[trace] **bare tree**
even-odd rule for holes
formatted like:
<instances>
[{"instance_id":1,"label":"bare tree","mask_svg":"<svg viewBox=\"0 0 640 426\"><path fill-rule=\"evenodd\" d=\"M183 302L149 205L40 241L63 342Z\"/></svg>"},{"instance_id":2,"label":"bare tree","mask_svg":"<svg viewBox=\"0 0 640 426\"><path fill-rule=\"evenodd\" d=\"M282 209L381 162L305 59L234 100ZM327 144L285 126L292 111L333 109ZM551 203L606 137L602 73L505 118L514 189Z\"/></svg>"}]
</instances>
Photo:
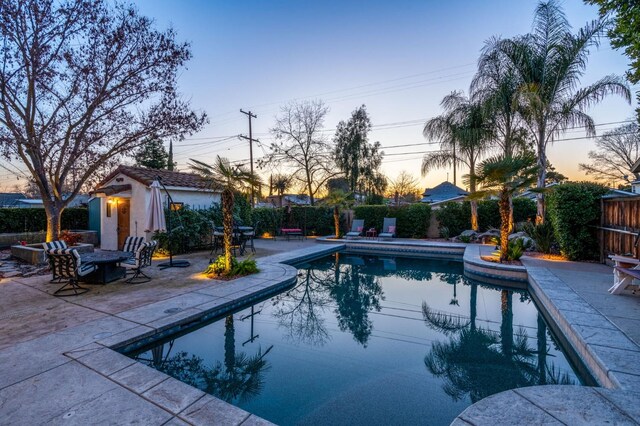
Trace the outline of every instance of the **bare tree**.
<instances>
[{"instance_id":1,"label":"bare tree","mask_svg":"<svg viewBox=\"0 0 640 426\"><path fill-rule=\"evenodd\" d=\"M257 163L261 168L271 164L283 165L289 168L291 177L303 184L310 199L311 205L314 205L316 195L324 186L327 180L336 175L332 168L331 147L322 134L323 123L329 109L321 100L314 101L292 102L282 107L280 113L276 118L275 126L271 131L277 140L270 147L270 152Z\"/></svg>"},{"instance_id":2,"label":"bare tree","mask_svg":"<svg viewBox=\"0 0 640 426\"><path fill-rule=\"evenodd\" d=\"M596 145L597 149L589 152L590 164L582 163L579 165L580 169L597 180L602 181L619 183L624 182L629 183L640 178L640 173L631 173L632 165L640 158L640 129L637 123L633 122L619 127L604 134L596 140Z\"/></svg>"},{"instance_id":3,"label":"bare tree","mask_svg":"<svg viewBox=\"0 0 640 426\"><path fill-rule=\"evenodd\" d=\"M411 202L416 201L420 192L419 182L416 177L404 170L394 179L390 181L387 194L391 197L394 197L397 192L399 196L403 196L406 200Z\"/></svg>"},{"instance_id":4,"label":"bare tree","mask_svg":"<svg viewBox=\"0 0 640 426\"><path fill-rule=\"evenodd\" d=\"M180 137L198 130L206 120L206 115L193 113L177 92L177 73L191 56L188 44L176 43L174 30L159 31L154 29L152 20L138 14L134 6L105 0L4 0L0 9L0 34L3 42L0 59L0 146L6 159L22 161L35 182L41 195L47 216L47 240L57 239L59 233L61 212L104 164L115 163L123 155L140 146L147 137Z\"/></svg>"}]
</instances>

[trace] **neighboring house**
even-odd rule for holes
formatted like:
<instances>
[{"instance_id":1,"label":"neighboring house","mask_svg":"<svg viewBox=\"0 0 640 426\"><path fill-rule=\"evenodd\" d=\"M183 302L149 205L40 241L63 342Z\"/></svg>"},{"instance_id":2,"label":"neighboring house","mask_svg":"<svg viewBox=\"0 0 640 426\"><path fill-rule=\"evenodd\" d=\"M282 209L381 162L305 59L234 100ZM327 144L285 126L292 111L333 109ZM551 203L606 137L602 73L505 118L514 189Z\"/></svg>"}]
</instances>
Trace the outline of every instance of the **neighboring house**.
<instances>
[{"instance_id":1,"label":"neighboring house","mask_svg":"<svg viewBox=\"0 0 640 426\"><path fill-rule=\"evenodd\" d=\"M90 201L90 211L95 211L99 216L99 224L101 245L102 249L114 250L122 247L125 238L130 235L135 236L145 236L149 240L152 236L145 230L150 194L149 185L159 177L168 190L174 203L174 208L180 208L184 206L210 207L214 203L220 203L220 191L212 190L206 181L198 175L194 174L127 166L120 166L99 183L92 194L96 197ZM165 206L167 206L167 196L163 189L162 193ZM92 209L91 204L100 204Z\"/></svg>"},{"instance_id":2,"label":"neighboring house","mask_svg":"<svg viewBox=\"0 0 640 426\"><path fill-rule=\"evenodd\" d=\"M77 194L71 201L67 206L68 207L86 207L91 197L89 194Z\"/></svg>"},{"instance_id":3,"label":"neighboring house","mask_svg":"<svg viewBox=\"0 0 640 426\"><path fill-rule=\"evenodd\" d=\"M536 201L538 192L527 190L520 194L515 196L517 198L527 198ZM557 182L553 182L548 184L547 184L545 188L547 190L557 185L561 184Z\"/></svg>"},{"instance_id":4,"label":"neighboring house","mask_svg":"<svg viewBox=\"0 0 640 426\"><path fill-rule=\"evenodd\" d=\"M433 206L436 206L447 202L458 201L463 201L469 193L461 188L458 187L452 183L446 181L432 188L427 188L424 192L421 201L423 203L428 203Z\"/></svg>"},{"instance_id":5,"label":"neighboring house","mask_svg":"<svg viewBox=\"0 0 640 426\"><path fill-rule=\"evenodd\" d=\"M609 191L601 198L611 198L630 197L636 196L639 194L633 192L617 189L610 188Z\"/></svg>"},{"instance_id":6,"label":"neighboring house","mask_svg":"<svg viewBox=\"0 0 640 426\"><path fill-rule=\"evenodd\" d=\"M26 195L22 193L0 193L0 208L16 207L16 203L18 200L27 199Z\"/></svg>"},{"instance_id":7,"label":"neighboring house","mask_svg":"<svg viewBox=\"0 0 640 426\"><path fill-rule=\"evenodd\" d=\"M632 192L636 194L640 194L640 180L636 180L631 183L632 187ZM632 167L631 172L635 174L636 174L640 173L640 157L634 164Z\"/></svg>"},{"instance_id":8,"label":"neighboring house","mask_svg":"<svg viewBox=\"0 0 640 426\"><path fill-rule=\"evenodd\" d=\"M43 204L42 199L17 199L13 206L15 208L44 208Z\"/></svg>"},{"instance_id":9,"label":"neighboring house","mask_svg":"<svg viewBox=\"0 0 640 426\"><path fill-rule=\"evenodd\" d=\"M292 206L306 206L311 204L309 196L305 194L284 194L282 197L278 195L271 195L266 197L266 201L270 203L275 207Z\"/></svg>"}]
</instances>

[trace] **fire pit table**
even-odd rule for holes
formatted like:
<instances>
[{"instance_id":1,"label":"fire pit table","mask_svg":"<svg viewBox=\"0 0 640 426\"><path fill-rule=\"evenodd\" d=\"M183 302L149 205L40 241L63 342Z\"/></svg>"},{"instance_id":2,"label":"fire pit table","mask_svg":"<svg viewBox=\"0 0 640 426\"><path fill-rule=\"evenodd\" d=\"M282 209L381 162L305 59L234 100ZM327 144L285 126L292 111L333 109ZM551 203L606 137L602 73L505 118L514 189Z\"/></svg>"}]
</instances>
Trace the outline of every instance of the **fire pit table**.
<instances>
[{"instance_id":1,"label":"fire pit table","mask_svg":"<svg viewBox=\"0 0 640 426\"><path fill-rule=\"evenodd\" d=\"M102 251L92 253L82 254L81 259L82 263L92 263L96 265L97 270L80 278L82 282L96 284L104 284L126 277L126 268L119 266L119 263L132 257L134 253L119 251Z\"/></svg>"}]
</instances>

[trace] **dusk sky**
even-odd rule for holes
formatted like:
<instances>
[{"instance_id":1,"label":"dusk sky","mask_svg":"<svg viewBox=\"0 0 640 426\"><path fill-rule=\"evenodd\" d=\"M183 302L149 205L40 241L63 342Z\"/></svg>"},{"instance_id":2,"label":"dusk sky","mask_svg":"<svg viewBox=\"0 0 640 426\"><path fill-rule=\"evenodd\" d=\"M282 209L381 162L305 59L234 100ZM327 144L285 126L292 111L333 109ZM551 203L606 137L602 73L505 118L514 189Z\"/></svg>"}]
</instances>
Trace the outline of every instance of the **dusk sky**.
<instances>
[{"instance_id":1,"label":"dusk sky","mask_svg":"<svg viewBox=\"0 0 640 426\"><path fill-rule=\"evenodd\" d=\"M320 2L276 1L136 0L141 12L155 19L159 28L174 27L180 41L191 42L193 57L180 79L180 89L196 109L206 111L212 121L201 132L174 146L180 170L185 170L189 157L211 162L217 153L233 160L249 159L248 142L226 137L248 132L247 118L238 109L251 110L259 116L254 122L254 135L267 147L271 141L269 130L281 105L293 99L323 99L331 109L325 123L327 138L332 138L337 121L348 119L352 110L362 104L366 105L374 126L370 139L381 142L386 153L382 171L392 179L403 169L419 177L422 152L439 148L428 144L397 148L393 145L423 144L422 130L425 120L441 113L439 104L443 96L455 89L467 92L483 42L492 36L509 37L527 32L531 27L536 0L436 1L326 1ZM550 159L559 171L574 179L586 178L578 169L578 163L587 160L587 151L593 148L593 140L558 141L549 150ZM592 50L583 83L589 83L608 74L624 74L628 61L621 52L612 50L604 38L600 48ZM590 111L597 123L619 122L633 117L633 106L616 97L610 97ZM575 29L597 16L597 9L577 0L566 0L562 6ZM422 187L433 186L446 179L447 169L431 173L421 180ZM571 130L562 138L576 138L584 135L580 130ZM615 125L598 126L598 135ZM261 147L256 147L254 153L257 158L264 153Z\"/></svg>"}]
</instances>

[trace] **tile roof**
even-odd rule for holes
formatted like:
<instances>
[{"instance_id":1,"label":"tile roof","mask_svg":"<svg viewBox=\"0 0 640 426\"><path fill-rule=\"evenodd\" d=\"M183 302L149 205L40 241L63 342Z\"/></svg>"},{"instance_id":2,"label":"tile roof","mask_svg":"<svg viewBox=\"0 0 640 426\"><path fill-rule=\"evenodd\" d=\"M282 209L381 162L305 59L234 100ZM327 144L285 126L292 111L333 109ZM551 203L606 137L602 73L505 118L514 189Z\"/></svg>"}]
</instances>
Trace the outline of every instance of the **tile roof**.
<instances>
[{"instance_id":1,"label":"tile roof","mask_svg":"<svg viewBox=\"0 0 640 426\"><path fill-rule=\"evenodd\" d=\"M421 202L428 203L434 203L446 200L455 199L455 198L468 195L468 192L449 182L446 181L432 188L427 188L423 194Z\"/></svg>"},{"instance_id":2,"label":"tile roof","mask_svg":"<svg viewBox=\"0 0 640 426\"><path fill-rule=\"evenodd\" d=\"M164 170L151 169L139 167L121 165L107 176L97 187L99 188L119 174L123 174L135 180L148 186L155 180L159 177L164 185L174 187L180 187L200 189L211 189L209 183L199 175L192 173L187 173Z\"/></svg>"}]
</instances>

